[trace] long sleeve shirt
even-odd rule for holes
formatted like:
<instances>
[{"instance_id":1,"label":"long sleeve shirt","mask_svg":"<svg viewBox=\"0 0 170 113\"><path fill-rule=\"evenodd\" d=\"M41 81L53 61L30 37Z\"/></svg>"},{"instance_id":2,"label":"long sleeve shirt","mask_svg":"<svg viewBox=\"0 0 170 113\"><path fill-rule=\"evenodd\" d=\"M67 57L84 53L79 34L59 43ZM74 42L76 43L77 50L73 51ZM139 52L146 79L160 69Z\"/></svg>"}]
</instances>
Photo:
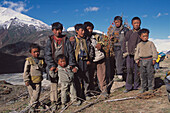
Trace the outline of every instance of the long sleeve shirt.
<instances>
[{"instance_id":1,"label":"long sleeve shirt","mask_svg":"<svg viewBox=\"0 0 170 113\"><path fill-rule=\"evenodd\" d=\"M152 41L142 42L144 41L140 42L137 46L136 52L135 53L134 60L138 60L142 57L152 57L154 61L155 60L156 60L158 56L156 48L153 42Z\"/></svg>"},{"instance_id":2,"label":"long sleeve shirt","mask_svg":"<svg viewBox=\"0 0 170 113\"><path fill-rule=\"evenodd\" d=\"M124 53L128 52L130 55L134 55L135 51L137 45L141 40L139 36L137 31L131 30L127 32L125 38L124 42L123 43L123 53Z\"/></svg>"}]
</instances>

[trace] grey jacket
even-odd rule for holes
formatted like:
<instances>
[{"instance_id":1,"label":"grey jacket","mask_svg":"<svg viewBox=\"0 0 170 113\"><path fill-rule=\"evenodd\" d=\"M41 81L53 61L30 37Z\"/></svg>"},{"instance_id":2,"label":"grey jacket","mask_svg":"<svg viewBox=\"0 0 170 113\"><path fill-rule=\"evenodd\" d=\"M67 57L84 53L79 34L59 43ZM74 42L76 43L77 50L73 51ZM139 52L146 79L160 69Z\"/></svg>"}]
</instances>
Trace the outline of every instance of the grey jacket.
<instances>
[{"instance_id":1,"label":"grey jacket","mask_svg":"<svg viewBox=\"0 0 170 113\"><path fill-rule=\"evenodd\" d=\"M68 66L64 68L58 65L58 71L59 81L60 83L65 82L72 82L74 77L74 74L70 68L69 64Z\"/></svg>"}]
</instances>

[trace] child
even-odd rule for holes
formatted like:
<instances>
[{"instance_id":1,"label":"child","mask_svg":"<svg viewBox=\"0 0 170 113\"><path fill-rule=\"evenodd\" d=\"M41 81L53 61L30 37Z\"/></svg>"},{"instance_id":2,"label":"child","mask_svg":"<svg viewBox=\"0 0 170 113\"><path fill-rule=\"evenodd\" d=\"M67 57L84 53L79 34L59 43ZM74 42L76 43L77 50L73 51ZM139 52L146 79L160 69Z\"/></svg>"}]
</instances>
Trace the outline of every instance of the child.
<instances>
[{"instance_id":1,"label":"child","mask_svg":"<svg viewBox=\"0 0 170 113\"><path fill-rule=\"evenodd\" d=\"M74 73L78 72L77 71L77 68L73 68L72 71L69 65L67 65L66 57L62 54L59 54L61 55L58 55L57 59L58 65L58 71L59 81L61 84L61 96L62 108L64 108L66 106L67 98L68 91L70 90L71 96L71 101L75 101L76 102L72 104L74 105L80 105L81 103L81 101L76 101L77 99L75 87L74 82Z\"/></svg>"},{"instance_id":2,"label":"child","mask_svg":"<svg viewBox=\"0 0 170 113\"><path fill-rule=\"evenodd\" d=\"M122 46L123 40L125 39L125 35L128 30L129 29L122 24L123 22L122 17L118 16L117 15L114 19L115 26L113 28L113 38L115 42L114 45L115 60L116 72L116 76L114 76L114 80L117 81L122 81L123 79L123 66L125 65L123 65L125 61L123 57Z\"/></svg>"},{"instance_id":3,"label":"child","mask_svg":"<svg viewBox=\"0 0 170 113\"><path fill-rule=\"evenodd\" d=\"M67 36L66 35L62 35L63 26L60 22L56 22L52 24L52 29L53 35L49 36L49 37L46 44L45 50L45 54L44 58L47 65L46 69L48 81L49 79L51 82L51 89L50 98L51 104L57 104L58 98L58 92L57 90L58 86L57 69L57 62L55 61L58 55L63 54L68 58L68 64L71 66L75 66L76 64L74 55L74 51ZM54 108L55 108L58 106L56 105Z\"/></svg>"},{"instance_id":4,"label":"child","mask_svg":"<svg viewBox=\"0 0 170 113\"><path fill-rule=\"evenodd\" d=\"M134 89L135 90L137 90L139 88L140 84L140 78L138 74L137 75L138 71L138 67L134 60L134 55L136 48L137 45L141 40L139 36L138 32L140 29L140 27L141 21L139 17L134 17L132 20L133 29L127 32L125 38L124 42L123 43L123 56L126 57L126 63L127 73L125 89L124 93L126 93ZM134 87L133 85L134 83Z\"/></svg>"},{"instance_id":5,"label":"child","mask_svg":"<svg viewBox=\"0 0 170 113\"><path fill-rule=\"evenodd\" d=\"M140 93L144 93L147 89L147 87L150 92L153 92L153 88L154 88L153 84L154 76L154 65L158 56L156 48L153 42L148 40L149 36L149 30L147 29L142 29L137 33L141 36L139 37L143 40L137 45L137 49L135 53L135 57L134 58L137 64L139 64L140 61L140 70L141 84L142 88L140 92Z\"/></svg>"},{"instance_id":6,"label":"child","mask_svg":"<svg viewBox=\"0 0 170 113\"><path fill-rule=\"evenodd\" d=\"M38 107L41 88L41 82L43 79L42 74L43 76L44 63L43 59L39 58L40 52L40 47L36 44L32 44L30 47L30 49L31 57L26 58L26 60L24 70L23 78L26 86L27 86L29 94L31 99L30 100L30 105L34 104L33 107L33 109Z\"/></svg>"},{"instance_id":7,"label":"child","mask_svg":"<svg viewBox=\"0 0 170 113\"><path fill-rule=\"evenodd\" d=\"M85 34L90 41L93 47L95 48L95 57L91 66L90 70L93 75L90 76L92 76L91 79L94 78L95 75L93 74L96 72L94 72L96 69L97 73L97 77L100 85L100 90L103 92L101 93L103 97L104 95L104 98L108 96L107 88L106 85L107 85L106 80L106 70L105 61L106 63L105 59L104 52L101 52L102 50L100 42L102 37L99 37L101 36L95 33L93 33L94 25L90 22L86 21L88 22L84 22L85 30L86 30ZM96 54L98 52L100 55L102 57L98 57L100 56ZM100 54L103 53L103 56ZM94 82L96 81L91 81ZM94 73L92 73L93 71ZM99 58L96 58L97 57Z\"/></svg>"},{"instance_id":8,"label":"child","mask_svg":"<svg viewBox=\"0 0 170 113\"><path fill-rule=\"evenodd\" d=\"M89 65L90 65L92 61L92 57L90 56L93 48L89 45L91 44L86 41L86 38L84 34L84 25L82 24L76 24L75 27L76 32L76 36L75 37L71 37L70 40L75 52L75 54L77 66L79 69L77 74L78 80L76 81L77 85L76 86L76 90L80 90L81 86L79 86L79 84L82 83L84 88L84 93L81 89L81 92L77 94L81 97L81 96L85 96L82 94L86 94L85 95L86 100L90 100L89 83L90 83L89 72ZM79 83L77 82L81 82Z\"/></svg>"}]
</instances>

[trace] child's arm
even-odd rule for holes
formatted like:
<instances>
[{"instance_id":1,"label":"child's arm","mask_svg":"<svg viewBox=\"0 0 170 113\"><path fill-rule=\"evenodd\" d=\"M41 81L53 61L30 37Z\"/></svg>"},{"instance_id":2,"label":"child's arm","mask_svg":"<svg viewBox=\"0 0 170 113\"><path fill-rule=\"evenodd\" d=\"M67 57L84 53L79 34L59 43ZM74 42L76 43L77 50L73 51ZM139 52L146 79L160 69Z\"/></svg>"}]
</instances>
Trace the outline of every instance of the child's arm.
<instances>
[{"instance_id":1,"label":"child's arm","mask_svg":"<svg viewBox=\"0 0 170 113\"><path fill-rule=\"evenodd\" d=\"M158 57L157 49L156 48L153 42L152 43L152 47L151 45L152 49L151 47L152 51L153 55L152 54L153 60L153 66L155 64Z\"/></svg>"},{"instance_id":2,"label":"child's arm","mask_svg":"<svg viewBox=\"0 0 170 113\"><path fill-rule=\"evenodd\" d=\"M137 64L139 64L140 57L139 56L139 51L140 45L138 43L135 54L134 59Z\"/></svg>"},{"instance_id":3,"label":"child's arm","mask_svg":"<svg viewBox=\"0 0 170 113\"><path fill-rule=\"evenodd\" d=\"M78 69L79 68L75 66L72 70L72 72L77 73Z\"/></svg>"},{"instance_id":4,"label":"child's arm","mask_svg":"<svg viewBox=\"0 0 170 113\"><path fill-rule=\"evenodd\" d=\"M24 69L23 78L26 86L29 86L30 76L30 65L28 61L29 60L26 60Z\"/></svg>"}]
</instances>

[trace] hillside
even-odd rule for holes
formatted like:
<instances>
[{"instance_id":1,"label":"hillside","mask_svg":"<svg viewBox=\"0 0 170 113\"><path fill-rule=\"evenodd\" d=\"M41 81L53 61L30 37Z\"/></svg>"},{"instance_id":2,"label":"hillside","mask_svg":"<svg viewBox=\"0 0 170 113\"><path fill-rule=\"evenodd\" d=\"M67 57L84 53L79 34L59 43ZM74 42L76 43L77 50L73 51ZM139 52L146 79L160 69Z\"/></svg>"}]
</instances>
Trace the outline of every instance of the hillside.
<instances>
[{"instance_id":1,"label":"hillside","mask_svg":"<svg viewBox=\"0 0 170 113\"><path fill-rule=\"evenodd\" d=\"M75 112L80 109L88 105L91 105L80 111L83 113L123 113L137 113L135 112L144 113L168 113L170 112L169 103L167 96L166 88L163 82L164 77L167 71L170 70L170 59L167 59L160 63L160 65L161 69L158 70L155 75L155 89L153 94L146 93L142 95L138 95L139 90L132 91L128 93L123 93L124 88L120 87L121 88L115 89L112 93L111 91L110 97L106 100L120 99L130 97L137 97L133 99L119 101L111 102L107 102L98 96L95 96L92 100L88 101L84 101L82 105L77 107L73 106L69 106L63 113L66 113ZM28 105L28 101L29 101L27 96L28 94L24 91L26 91L25 86L15 86L8 84L4 82L0 82L0 89L1 87L0 94L1 92L0 101L0 108L1 106L0 112L2 112L19 111L23 110ZM46 95L47 98L49 94L49 87L43 87L42 93L41 95L41 99L45 97L42 95ZM49 105L49 98L48 98L44 100L43 99L43 104ZM60 104L57 112L61 112L61 107ZM21 90L15 90L19 88ZM50 108L49 110L46 112L50 112ZM3 92L7 91L6 92L6 93ZM3 90L2 88L3 85Z\"/></svg>"}]
</instances>

